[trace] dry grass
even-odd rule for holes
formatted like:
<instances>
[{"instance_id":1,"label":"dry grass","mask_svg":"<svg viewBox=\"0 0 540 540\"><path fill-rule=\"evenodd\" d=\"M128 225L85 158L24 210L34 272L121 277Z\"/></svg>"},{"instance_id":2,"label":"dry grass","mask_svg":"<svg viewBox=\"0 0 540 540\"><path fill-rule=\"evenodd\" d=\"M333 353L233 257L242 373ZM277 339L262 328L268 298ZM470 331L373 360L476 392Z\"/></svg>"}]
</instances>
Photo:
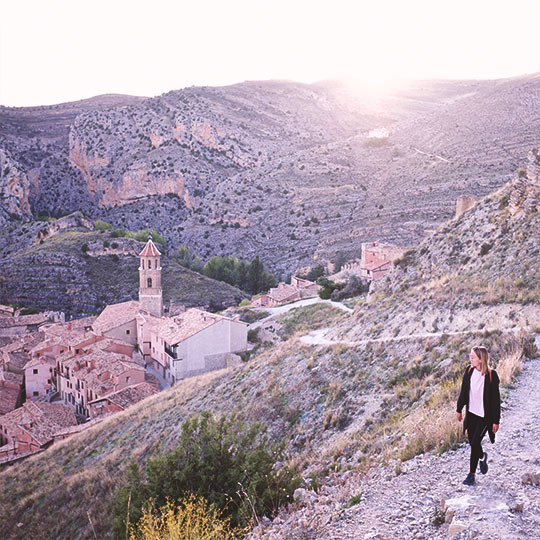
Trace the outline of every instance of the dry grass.
<instances>
[{"instance_id":1,"label":"dry grass","mask_svg":"<svg viewBox=\"0 0 540 540\"><path fill-rule=\"evenodd\" d=\"M130 527L129 540L176 540L180 539L193 540L232 540L245 535L245 530L231 527L228 518L224 517L218 510L207 504L205 500L191 494L187 496L176 505L169 501L162 507L157 509L152 505L144 512L136 528Z\"/></svg>"},{"instance_id":2,"label":"dry grass","mask_svg":"<svg viewBox=\"0 0 540 540\"><path fill-rule=\"evenodd\" d=\"M520 335L509 338L502 353L496 368L502 385L507 386L511 384L513 380L522 370L523 366L523 362L526 357L534 357L538 352L535 347L533 337L521 332Z\"/></svg>"}]
</instances>

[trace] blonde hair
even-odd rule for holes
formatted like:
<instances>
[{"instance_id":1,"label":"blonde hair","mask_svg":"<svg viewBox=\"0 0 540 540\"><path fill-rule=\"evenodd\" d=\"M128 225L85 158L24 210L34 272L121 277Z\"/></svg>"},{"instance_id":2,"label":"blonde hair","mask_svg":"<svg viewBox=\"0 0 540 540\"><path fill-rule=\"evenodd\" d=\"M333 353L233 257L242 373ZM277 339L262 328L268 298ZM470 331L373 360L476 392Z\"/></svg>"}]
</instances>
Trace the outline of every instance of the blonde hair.
<instances>
[{"instance_id":1,"label":"blonde hair","mask_svg":"<svg viewBox=\"0 0 540 540\"><path fill-rule=\"evenodd\" d=\"M489 371L489 366L490 360L488 350L483 346L476 346L471 349L478 357L481 361L481 374L484 375Z\"/></svg>"}]
</instances>

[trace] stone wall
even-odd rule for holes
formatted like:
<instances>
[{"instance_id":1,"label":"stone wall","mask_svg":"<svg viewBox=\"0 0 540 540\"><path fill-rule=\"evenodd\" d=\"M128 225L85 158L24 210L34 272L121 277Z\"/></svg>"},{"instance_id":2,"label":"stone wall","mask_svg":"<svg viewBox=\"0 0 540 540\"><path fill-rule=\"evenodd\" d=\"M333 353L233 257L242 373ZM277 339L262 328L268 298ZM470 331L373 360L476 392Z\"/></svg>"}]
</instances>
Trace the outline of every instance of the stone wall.
<instances>
[{"instance_id":1,"label":"stone wall","mask_svg":"<svg viewBox=\"0 0 540 540\"><path fill-rule=\"evenodd\" d=\"M476 198L469 196L464 195L460 195L456 201L456 216L455 214L456 219L460 217L463 213L471 208L478 202Z\"/></svg>"}]
</instances>

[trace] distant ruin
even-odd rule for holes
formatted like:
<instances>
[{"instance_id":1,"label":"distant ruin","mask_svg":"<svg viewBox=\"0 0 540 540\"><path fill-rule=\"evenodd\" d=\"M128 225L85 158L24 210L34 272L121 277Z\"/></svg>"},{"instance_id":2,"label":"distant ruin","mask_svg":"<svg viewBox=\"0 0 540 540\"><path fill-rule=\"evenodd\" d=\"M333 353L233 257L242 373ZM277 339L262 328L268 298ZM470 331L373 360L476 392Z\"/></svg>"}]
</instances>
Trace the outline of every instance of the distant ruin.
<instances>
[{"instance_id":1,"label":"distant ruin","mask_svg":"<svg viewBox=\"0 0 540 540\"><path fill-rule=\"evenodd\" d=\"M470 196L464 195L460 195L456 201L456 212L455 219L459 218L462 214L474 206L478 202L476 198Z\"/></svg>"}]
</instances>

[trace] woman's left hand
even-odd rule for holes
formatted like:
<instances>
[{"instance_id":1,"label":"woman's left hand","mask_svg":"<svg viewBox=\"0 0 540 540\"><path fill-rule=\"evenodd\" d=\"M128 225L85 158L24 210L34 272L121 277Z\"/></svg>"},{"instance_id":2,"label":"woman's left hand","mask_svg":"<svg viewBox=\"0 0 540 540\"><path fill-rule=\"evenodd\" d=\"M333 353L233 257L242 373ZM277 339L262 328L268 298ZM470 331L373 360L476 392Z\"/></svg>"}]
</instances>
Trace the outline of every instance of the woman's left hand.
<instances>
[{"instance_id":1,"label":"woman's left hand","mask_svg":"<svg viewBox=\"0 0 540 540\"><path fill-rule=\"evenodd\" d=\"M493 432L494 434L497 433L498 429L499 429L499 425L497 424L493 424Z\"/></svg>"}]
</instances>

